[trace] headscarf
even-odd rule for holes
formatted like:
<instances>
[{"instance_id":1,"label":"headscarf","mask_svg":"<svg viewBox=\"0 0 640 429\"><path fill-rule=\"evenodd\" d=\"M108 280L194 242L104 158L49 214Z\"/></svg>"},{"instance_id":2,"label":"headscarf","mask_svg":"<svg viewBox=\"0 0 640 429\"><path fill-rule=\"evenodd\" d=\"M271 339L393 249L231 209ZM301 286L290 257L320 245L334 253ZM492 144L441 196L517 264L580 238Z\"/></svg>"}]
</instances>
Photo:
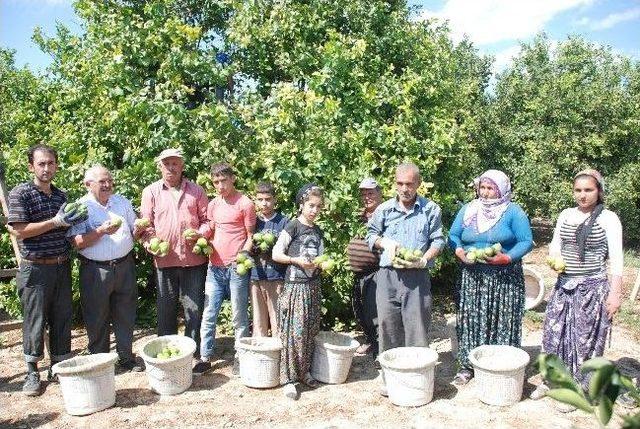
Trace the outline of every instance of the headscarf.
<instances>
[{"instance_id":1,"label":"headscarf","mask_svg":"<svg viewBox=\"0 0 640 429\"><path fill-rule=\"evenodd\" d=\"M314 183L307 183L300 188L296 196L296 204L300 210L305 201L307 201L312 190L317 189L322 189Z\"/></svg>"},{"instance_id":2,"label":"headscarf","mask_svg":"<svg viewBox=\"0 0 640 429\"><path fill-rule=\"evenodd\" d=\"M586 220L577 227L576 232L576 239L578 247L578 254L581 261L584 261L585 256L587 239L591 232L594 224L597 218L602 212L604 209L604 180L602 175L596 169L586 169L581 171L574 176L574 181L581 176L587 176L591 177L596 181L598 188L598 201L590 215Z\"/></svg>"},{"instance_id":3,"label":"headscarf","mask_svg":"<svg viewBox=\"0 0 640 429\"><path fill-rule=\"evenodd\" d=\"M512 197L510 180L506 174L498 170L488 170L474 180L474 184L476 189L477 198L470 202L465 211L463 221L463 226L475 226L478 233L482 233L492 228L501 218L508 207ZM480 197L478 191L481 181L488 181L492 183L497 191L497 198L493 199L488 199Z\"/></svg>"}]
</instances>

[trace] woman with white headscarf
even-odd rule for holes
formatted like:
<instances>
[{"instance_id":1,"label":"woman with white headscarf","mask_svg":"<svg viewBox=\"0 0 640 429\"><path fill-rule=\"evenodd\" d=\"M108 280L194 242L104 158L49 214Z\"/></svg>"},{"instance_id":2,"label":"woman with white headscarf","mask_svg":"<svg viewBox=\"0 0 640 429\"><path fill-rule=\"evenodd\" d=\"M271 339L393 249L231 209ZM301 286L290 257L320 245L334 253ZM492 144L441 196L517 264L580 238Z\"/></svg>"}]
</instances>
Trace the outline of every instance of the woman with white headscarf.
<instances>
[{"instance_id":1,"label":"woman with white headscarf","mask_svg":"<svg viewBox=\"0 0 640 429\"><path fill-rule=\"evenodd\" d=\"M449 231L449 245L454 251L460 263L456 280L456 289L459 295L457 309L458 360L460 368L453 381L457 385L465 385L473 376L473 370L468 358L470 350L483 344L501 344L519 347L521 343L521 328L524 311L525 287L521 260L533 247L532 234L528 217L519 205L511 201L511 184L509 178L500 170L489 170L474 180L477 197L460 209ZM468 257L469 253L475 249L485 249L493 246L493 256Z\"/></svg>"}]
</instances>

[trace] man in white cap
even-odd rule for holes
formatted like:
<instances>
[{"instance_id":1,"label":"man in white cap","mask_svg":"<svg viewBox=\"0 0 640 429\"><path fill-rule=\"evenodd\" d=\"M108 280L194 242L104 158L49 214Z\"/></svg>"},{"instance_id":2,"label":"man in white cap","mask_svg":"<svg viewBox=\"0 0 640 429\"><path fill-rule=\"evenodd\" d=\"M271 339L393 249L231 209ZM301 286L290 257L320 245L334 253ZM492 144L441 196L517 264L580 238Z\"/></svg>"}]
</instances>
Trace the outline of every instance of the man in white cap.
<instances>
[{"instance_id":1,"label":"man in white cap","mask_svg":"<svg viewBox=\"0 0 640 429\"><path fill-rule=\"evenodd\" d=\"M203 307L207 260L205 255L193 253L194 243L198 238L212 235L207 223L207 213L208 199L202 187L184 177L184 158L181 149L167 149L162 151L156 159L162 178L143 189L141 208L141 217L149 220L149 226L144 234L145 246L154 257L157 276L157 332L159 336L177 334L177 304L179 299L184 310L185 328L185 335L191 337L196 343L196 358L198 354L200 339L200 327ZM168 252L156 252L149 243L153 237L168 243Z\"/></svg>"},{"instance_id":2,"label":"man in white cap","mask_svg":"<svg viewBox=\"0 0 640 429\"><path fill-rule=\"evenodd\" d=\"M366 340L355 352L359 354L371 353L375 357L378 352L378 331L376 300L376 286L375 277L379 264L379 250L370 251L367 241L362 236L352 238L347 248L349 267L354 274L354 283L352 295L352 303L354 314L361 326ZM359 186L360 198L363 209L361 217L362 223L366 224L382 201L382 193L380 187L375 179L370 177L362 180Z\"/></svg>"}]
</instances>

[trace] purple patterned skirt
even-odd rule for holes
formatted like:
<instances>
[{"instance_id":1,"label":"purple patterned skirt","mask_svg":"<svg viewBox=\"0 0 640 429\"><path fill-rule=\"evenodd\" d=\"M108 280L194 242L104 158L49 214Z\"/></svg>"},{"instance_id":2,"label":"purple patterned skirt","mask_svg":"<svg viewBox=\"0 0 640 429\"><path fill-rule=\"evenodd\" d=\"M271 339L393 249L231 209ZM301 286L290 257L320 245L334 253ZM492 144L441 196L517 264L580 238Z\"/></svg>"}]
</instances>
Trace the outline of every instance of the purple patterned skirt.
<instances>
[{"instance_id":1,"label":"purple patterned skirt","mask_svg":"<svg viewBox=\"0 0 640 429\"><path fill-rule=\"evenodd\" d=\"M580 277L560 275L547 305L543 334L542 347L544 352L557 355L564 361L576 380L586 387L589 378L580 372L580 368L583 362L592 358L603 355L607 337L611 324L606 311L606 301L610 288L606 273L597 275Z\"/></svg>"}]
</instances>

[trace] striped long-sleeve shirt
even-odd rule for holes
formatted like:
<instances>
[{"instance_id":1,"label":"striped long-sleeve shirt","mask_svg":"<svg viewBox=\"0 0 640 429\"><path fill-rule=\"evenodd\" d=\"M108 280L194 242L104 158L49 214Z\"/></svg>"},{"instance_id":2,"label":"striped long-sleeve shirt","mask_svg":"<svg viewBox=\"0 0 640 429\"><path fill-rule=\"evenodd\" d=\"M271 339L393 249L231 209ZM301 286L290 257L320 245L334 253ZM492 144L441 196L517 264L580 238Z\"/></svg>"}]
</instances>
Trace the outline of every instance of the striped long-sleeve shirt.
<instances>
[{"instance_id":1,"label":"striped long-sleeve shirt","mask_svg":"<svg viewBox=\"0 0 640 429\"><path fill-rule=\"evenodd\" d=\"M554 256L561 255L566 265L565 273L570 276L577 276L592 275L606 270L606 259L610 260L611 275L622 275L623 267L622 227L617 215L606 209L598 216L587 239L584 260L580 260L576 238L576 230L588 217L589 213L584 213L576 208L569 208L561 212L556 224L552 241L549 247L549 255Z\"/></svg>"}]
</instances>

